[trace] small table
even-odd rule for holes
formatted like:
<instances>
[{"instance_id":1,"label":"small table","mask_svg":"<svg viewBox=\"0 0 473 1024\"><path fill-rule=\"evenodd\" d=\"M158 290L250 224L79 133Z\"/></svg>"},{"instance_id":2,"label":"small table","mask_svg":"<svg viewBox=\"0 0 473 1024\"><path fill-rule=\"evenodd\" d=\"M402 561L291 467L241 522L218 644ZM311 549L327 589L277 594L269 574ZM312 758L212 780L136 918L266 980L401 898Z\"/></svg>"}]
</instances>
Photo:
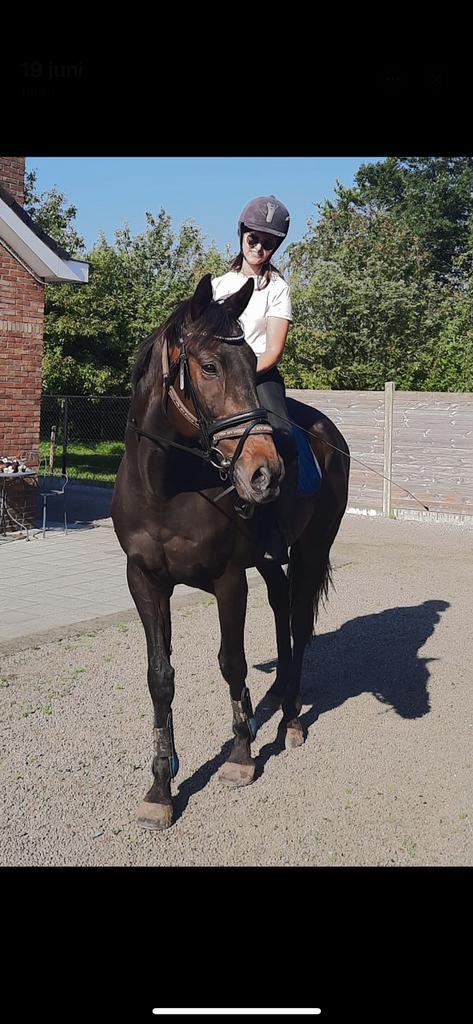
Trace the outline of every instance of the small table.
<instances>
[{"instance_id":1,"label":"small table","mask_svg":"<svg viewBox=\"0 0 473 1024\"><path fill-rule=\"evenodd\" d=\"M0 472L0 479L1 486L0 491L0 529L6 537L6 524L8 519L22 530L26 530L26 535L28 540L28 528L23 521L23 524L16 518L8 501L6 483L11 480L28 477L37 477L40 470L25 469L27 470L10 473Z\"/></svg>"}]
</instances>

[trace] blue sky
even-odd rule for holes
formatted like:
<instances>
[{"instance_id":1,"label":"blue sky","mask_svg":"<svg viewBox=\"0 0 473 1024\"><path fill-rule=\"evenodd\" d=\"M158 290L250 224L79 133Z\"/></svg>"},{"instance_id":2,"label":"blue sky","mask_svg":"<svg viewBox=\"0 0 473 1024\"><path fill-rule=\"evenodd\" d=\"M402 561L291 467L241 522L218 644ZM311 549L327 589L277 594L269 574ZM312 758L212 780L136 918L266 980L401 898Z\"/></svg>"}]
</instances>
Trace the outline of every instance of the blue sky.
<instances>
[{"instance_id":1,"label":"blue sky","mask_svg":"<svg viewBox=\"0 0 473 1024\"><path fill-rule=\"evenodd\" d=\"M286 204L292 216L288 242L299 240L306 231L308 218L316 216L315 204L333 196L336 179L350 186L360 164L377 160L382 157L42 157L27 157L27 170L37 169L37 189L44 191L55 185L77 209L76 228L85 239L87 248L91 248L102 228L109 242L113 242L114 230L128 223L133 234L144 231L146 210L156 214L162 206L171 217L175 233L184 220L191 219L200 226L209 244L212 240L221 249L228 243L233 251L237 246L236 226L239 214L248 200L258 195L274 194Z\"/></svg>"}]
</instances>

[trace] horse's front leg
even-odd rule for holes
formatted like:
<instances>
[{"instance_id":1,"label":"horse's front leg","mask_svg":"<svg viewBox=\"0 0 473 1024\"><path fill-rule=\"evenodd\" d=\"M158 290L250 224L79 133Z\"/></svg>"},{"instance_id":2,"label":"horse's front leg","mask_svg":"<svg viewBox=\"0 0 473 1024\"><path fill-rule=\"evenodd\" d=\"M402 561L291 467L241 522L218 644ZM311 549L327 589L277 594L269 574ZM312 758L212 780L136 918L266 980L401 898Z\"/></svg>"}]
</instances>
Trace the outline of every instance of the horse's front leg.
<instances>
[{"instance_id":1,"label":"horse's front leg","mask_svg":"<svg viewBox=\"0 0 473 1024\"><path fill-rule=\"evenodd\" d=\"M219 775L220 780L227 785L234 787L248 785L253 781L255 770L255 762L251 755L250 745L256 734L256 725L253 715L249 691L246 685L247 667L244 650L244 629L248 588L245 571L230 566L221 578L213 582L218 605L221 633L221 644L218 657L220 668L223 676L229 685L233 717L234 742L228 759Z\"/></svg>"},{"instance_id":2,"label":"horse's front leg","mask_svg":"<svg viewBox=\"0 0 473 1024\"><path fill-rule=\"evenodd\" d=\"M277 644L277 671L275 680L265 697L281 705L292 678L292 654L289 609L289 581L281 566L273 561L263 559L257 567L266 584L269 602L274 614Z\"/></svg>"},{"instance_id":3,"label":"horse's front leg","mask_svg":"<svg viewBox=\"0 0 473 1024\"><path fill-rule=\"evenodd\" d=\"M171 779L177 774L178 761L174 745L171 707L174 694L174 670L170 664L171 642L170 594L158 588L140 568L128 560L127 571L128 584L143 624L146 636L148 656L148 684L154 708L154 756L152 764L154 782L138 809L137 820L142 827L155 830L165 829L172 824Z\"/></svg>"}]
</instances>

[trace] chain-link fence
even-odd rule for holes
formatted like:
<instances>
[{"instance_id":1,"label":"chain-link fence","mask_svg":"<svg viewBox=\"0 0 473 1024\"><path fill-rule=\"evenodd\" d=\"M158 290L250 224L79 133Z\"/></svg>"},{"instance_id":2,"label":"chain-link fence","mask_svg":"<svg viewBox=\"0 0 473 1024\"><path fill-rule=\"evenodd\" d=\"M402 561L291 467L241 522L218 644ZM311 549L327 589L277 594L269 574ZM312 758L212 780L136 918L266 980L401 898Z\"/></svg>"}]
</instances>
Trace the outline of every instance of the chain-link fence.
<instances>
[{"instance_id":1,"label":"chain-link fence","mask_svg":"<svg viewBox=\"0 0 473 1024\"><path fill-rule=\"evenodd\" d=\"M126 423L131 397L127 396L69 396L49 395L42 397L40 436L42 457L46 458L51 472L67 472L69 476L105 483L113 483L120 460L123 454Z\"/></svg>"}]
</instances>

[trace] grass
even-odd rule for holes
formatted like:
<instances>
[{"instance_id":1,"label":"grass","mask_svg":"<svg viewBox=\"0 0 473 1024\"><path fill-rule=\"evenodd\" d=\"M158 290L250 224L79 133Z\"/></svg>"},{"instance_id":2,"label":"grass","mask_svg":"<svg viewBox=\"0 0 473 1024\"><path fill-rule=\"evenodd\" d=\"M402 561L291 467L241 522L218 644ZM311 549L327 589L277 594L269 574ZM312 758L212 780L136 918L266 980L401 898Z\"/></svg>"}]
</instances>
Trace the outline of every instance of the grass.
<instances>
[{"instance_id":1,"label":"grass","mask_svg":"<svg viewBox=\"0 0 473 1024\"><path fill-rule=\"evenodd\" d=\"M66 467L69 478L85 480L97 483L113 484L124 450L124 443L116 441L109 441L90 445L78 443L70 443L67 448L66 461ZM54 475L60 475L62 471L62 464L63 446L58 444L56 448L54 464ZM49 441L41 441L40 446L41 457L49 460L50 446Z\"/></svg>"}]
</instances>

